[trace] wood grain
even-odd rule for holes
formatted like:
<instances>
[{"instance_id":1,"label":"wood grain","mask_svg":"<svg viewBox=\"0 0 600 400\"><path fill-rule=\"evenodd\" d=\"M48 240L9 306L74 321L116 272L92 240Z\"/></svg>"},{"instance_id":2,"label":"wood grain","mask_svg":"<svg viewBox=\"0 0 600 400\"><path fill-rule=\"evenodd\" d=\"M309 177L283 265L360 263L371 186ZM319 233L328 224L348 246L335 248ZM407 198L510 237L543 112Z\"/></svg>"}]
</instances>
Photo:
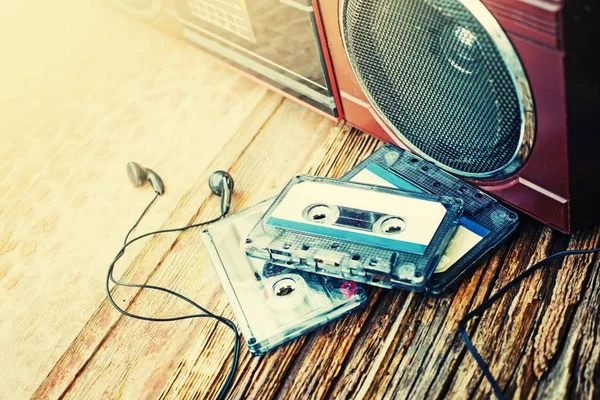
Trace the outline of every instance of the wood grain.
<instances>
[{"instance_id":1,"label":"wood grain","mask_svg":"<svg viewBox=\"0 0 600 400\"><path fill-rule=\"evenodd\" d=\"M45 63L25 68L33 77L27 93L20 93L10 76L2 75L3 86L2 155L0 162L2 173L1 206L2 210L1 249L0 312L2 316L0 352L10 363L0 364L0 397L26 397L34 391L72 343L87 342L87 337L76 338L105 296L102 286L107 264L118 247L122 237L151 195L147 188L134 190L127 181L124 169L127 161L134 159L159 171L167 183L167 193L140 227L141 231L157 228L190 188L190 182L201 175L217 154L234 142L243 150L244 132L248 142L281 103L282 99L213 62L189 46L97 5L71 2L79 39L76 44L66 40L72 29L60 27L61 15L69 6L54 8L40 4L38 30L26 23L38 33L48 32L41 44L32 47L32 52L57 41L53 47ZM187 223L194 212L190 209L188 214L169 219L171 226ZM208 196L209 190L203 187L202 198ZM127 257L123 261L126 265L133 257Z\"/></svg>"},{"instance_id":2,"label":"wood grain","mask_svg":"<svg viewBox=\"0 0 600 400\"><path fill-rule=\"evenodd\" d=\"M229 356L232 340L229 330L218 327L211 321L182 322L165 328L159 324L145 324L135 335L135 351L122 351L132 346L130 323L139 326L138 321L124 320L112 312L119 320L110 330L98 351L86 362L73 385L66 388L66 395L77 397L90 394L115 396L119 393L133 395L142 391L152 398L161 394L162 388L157 388L157 392L148 391L151 385L147 382L155 373L169 367L176 352L165 358L166 366L156 362L154 351L183 351L182 355L197 360L200 353L200 362L184 358L185 369L172 371L179 379L190 376L194 380L179 387L177 379L169 390L178 398L203 390L209 390L214 373ZM236 141L236 145L247 145L243 153L236 153L234 147L221 154L232 158L230 166L220 160L214 167L228 169L237 181L237 191L233 198L234 210L263 200L257 193L272 195L294 174L302 168L302 157L287 159L287 154L299 147L308 154L325 138L331 123L287 100L273 115L251 142ZM170 288L189 295L217 314L222 314L227 304L199 237L199 232L190 232L170 238L169 252L155 261L148 257L140 258L129 267L125 275L133 281L140 282L139 274L150 274L149 283ZM153 293L143 292L130 304L129 311L145 315L172 315L187 314L194 311L183 305ZM201 203L199 212L194 221L206 220L214 216L220 200L213 196ZM281 135L280 128L282 121L291 122L289 133L296 134L297 142L291 142ZM280 148L280 158L272 157L265 159L261 148ZM194 184L196 191L206 194L207 177L203 177ZM130 297L119 288L114 296L125 304ZM148 356L148 367L132 369L130 369ZM190 202L183 202L181 210L190 210ZM268 174L275 169L286 173L275 175ZM99 393L90 392L90 387L102 389ZM106 301L101 307L110 310L110 306ZM127 372L127 385L121 381ZM103 384L93 384L100 378ZM102 319L102 313L97 313L97 318Z\"/></svg>"},{"instance_id":3,"label":"wood grain","mask_svg":"<svg viewBox=\"0 0 600 400\"><path fill-rule=\"evenodd\" d=\"M203 221L216 215L220 202L205 185L212 170L227 169L236 180L232 211L238 211L277 193L293 174L304 172L337 178L382 144L342 124L336 124L234 73L187 44L91 1L66 0L60 4L40 1L36 6L15 2L1 5L0 43L8 56L0 71L0 349L0 398L214 398L228 372L233 338L229 330L208 319L159 324L123 318L108 304L102 287L106 270L126 231L152 195L149 188L132 189L124 176L125 163L133 159L160 172L168 188L143 222L137 232ZM370 288L367 307L263 356L253 358L244 346L230 398L489 398L492 391L456 333L459 319L528 267L556 251L600 246L600 225L567 237L524 217L514 235L477 264L479 268L452 293L439 298L407 292ZM531 277L467 327L471 338L510 398L598 398L600 275L597 255L570 257ZM232 313L196 231L158 236L132 247L117 266L116 275L127 281L165 286L184 293L216 313L232 318ZM158 293L115 287L114 296L126 310L146 315L169 316L193 312L187 305Z\"/></svg>"}]
</instances>

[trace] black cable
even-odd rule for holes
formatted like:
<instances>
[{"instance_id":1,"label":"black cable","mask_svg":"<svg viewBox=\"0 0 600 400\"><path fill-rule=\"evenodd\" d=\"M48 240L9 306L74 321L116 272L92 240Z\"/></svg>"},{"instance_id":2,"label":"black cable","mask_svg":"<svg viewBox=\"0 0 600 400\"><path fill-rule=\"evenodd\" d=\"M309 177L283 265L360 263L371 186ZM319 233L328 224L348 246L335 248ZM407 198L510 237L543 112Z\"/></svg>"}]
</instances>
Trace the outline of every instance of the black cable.
<instances>
[{"instance_id":1,"label":"black cable","mask_svg":"<svg viewBox=\"0 0 600 400\"><path fill-rule=\"evenodd\" d=\"M116 280L113 275L114 267L116 263L125 253L125 249L133 243L143 238L163 233L174 232L180 232L199 227L215 222L224 217L227 213L223 213L218 217L208 221L179 228L166 229L149 232L136 237L128 241L129 237L138 225L144 216L157 199L159 195L158 192L156 195L144 210L133 226L126 235L123 246L117 254L109 267L106 279L106 290L108 298L113 307L122 314L129 317L146 321L159 322L167 322L183 320L194 318L213 318L227 326L233 331L234 337L234 342L232 363L230 371L217 396L218 400L224 399L231 385L238 365L240 344L240 337L234 322L224 317L216 315L207 310L192 300L172 290L152 285L127 283ZM161 291L174 296L190 304L201 311L203 313L166 318L161 318L147 317L131 313L119 307L113 299L110 289L110 283L111 281L116 285Z\"/></svg>"},{"instance_id":2,"label":"black cable","mask_svg":"<svg viewBox=\"0 0 600 400\"><path fill-rule=\"evenodd\" d=\"M146 237L168 232L181 232L206 225L215 222L224 217L225 213L214 219L204 222L183 227L153 231L140 235L129 241L128 238L138 225L144 216L159 196L158 192L156 195L144 210L133 226L126 235L123 246L117 254L109 267L106 282L106 290L108 298L113 307L126 316L146 321L161 322L166 322L197 318L213 318L229 327L234 332L234 343L232 365L228 375L218 394L217 399L221 400L226 396L236 371L239 358L240 338L235 324L230 320L224 317L215 315L192 300L172 290L152 285L127 283L116 280L113 275L114 267L117 261L124 255L125 249L133 243ZM124 310L117 305L112 296L109 285L111 281L116 285L161 291L172 295L190 304L200 310L203 314L196 314L167 318L160 318L146 317L130 313ZM546 266L552 261L562 257L600 252L600 248L588 250L569 250L556 253L537 263L519 275L500 289L492 296L462 318L458 325L459 333L468 350L474 358L491 386L498 400L504 398L502 390L490 370L488 366L476 349L466 331L466 324L472 319L480 316L505 294L539 270Z\"/></svg>"},{"instance_id":3,"label":"black cable","mask_svg":"<svg viewBox=\"0 0 600 400\"><path fill-rule=\"evenodd\" d=\"M466 314L458 324L458 328L461 338L469 351L476 361L479 367L490 384L495 394L498 399L503 399L503 393L498 383L495 379L488 366L476 349L466 331L466 326L467 322L476 317L480 316L498 300L511 289L517 286L524 280L529 277L537 271L541 269L555 259L567 256L595 253L600 251L600 248L588 250L569 250L556 253L537 263L519 275L499 290L492 296L472 311Z\"/></svg>"}]
</instances>

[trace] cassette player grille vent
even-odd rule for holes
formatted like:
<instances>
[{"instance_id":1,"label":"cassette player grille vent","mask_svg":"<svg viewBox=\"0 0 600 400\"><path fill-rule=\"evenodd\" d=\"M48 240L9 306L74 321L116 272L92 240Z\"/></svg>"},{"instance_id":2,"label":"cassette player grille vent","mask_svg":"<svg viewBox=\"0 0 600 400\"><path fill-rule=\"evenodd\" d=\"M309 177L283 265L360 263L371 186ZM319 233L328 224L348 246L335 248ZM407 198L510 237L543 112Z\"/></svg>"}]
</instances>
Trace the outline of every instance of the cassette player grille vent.
<instances>
[{"instance_id":1,"label":"cassette player grille vent","mask_svg":"<svg viewBox=\"0 0 600 400\"><path fill-rule=\"evenodd\" d=\"M459 175L481 178L496 178L513 173L525 161L533 141L533 103L529 86L518 57L508 39L488 10L478 1L463 2L455 0L347 0L341 5L340 20L347 55L361 85L373 106L398 137L414 151Z\"/></svg>"}]
</instances>

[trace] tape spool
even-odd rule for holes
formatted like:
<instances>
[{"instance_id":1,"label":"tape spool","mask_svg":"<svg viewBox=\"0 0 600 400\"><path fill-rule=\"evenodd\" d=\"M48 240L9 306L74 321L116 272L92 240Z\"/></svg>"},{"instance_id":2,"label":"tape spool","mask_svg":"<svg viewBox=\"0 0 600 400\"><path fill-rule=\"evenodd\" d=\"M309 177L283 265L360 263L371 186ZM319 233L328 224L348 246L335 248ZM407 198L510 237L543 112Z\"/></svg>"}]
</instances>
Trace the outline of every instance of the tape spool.
<instances>
[{"instance_id":1,"label":"tape spool","mask_svg":"<svg viewBox=\"0 0 600 400\"><path fill-rule=\"evenodd\" d=\"M306 282L300 275L294 274L283 274L272 278L267 282L265 282L265 296L268 300L269 304L273 309L282 310L291 310L297 307L305 301L308 290Z\"/></svg>"}]
</instances>

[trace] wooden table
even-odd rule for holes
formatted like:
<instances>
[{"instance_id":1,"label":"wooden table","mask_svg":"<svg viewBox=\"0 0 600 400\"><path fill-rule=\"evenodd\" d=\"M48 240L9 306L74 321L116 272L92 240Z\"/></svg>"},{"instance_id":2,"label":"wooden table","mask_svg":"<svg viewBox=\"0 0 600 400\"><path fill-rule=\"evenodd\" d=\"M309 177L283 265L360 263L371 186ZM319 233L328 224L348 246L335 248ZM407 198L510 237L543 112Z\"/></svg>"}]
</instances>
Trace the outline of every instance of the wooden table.
<instances>
[{"instance_id":1,"label":"wooden table","mask_svg":"<svg viewBox=\"0 0 600 400\"><path fill-rule=\"evenodd\" d=\"M236 181L233 212L276 194L293 174L305 172L337 178L380 145L376 140L330 121L234 73L190 45L86 0L59 2L4 2L0 7L0 42L3 56L0 71L0 398L210 398L217 392L229 368L232 340L230 331L212 321L198 320L170 323L148 323L123 317L107 303L103 286L107 268L124 235L153 194L149 188L132 189L126 178L125 163L133 159L159 172L168 187L137 232L203 221L218 214L219 200L210 194L206 178L216 169L228 169ZM481 262L476 272L455 293L439 299L400 291L371 289L368 307L262 357L252 357L244 346L231 397L328 398L396 397L400 398L489 397L492 391L457 335L457 324L461 317L530 265L559 250L598 247L598 225L567 238L525 217L515 235ZM507 393L520 398L549 397L591 397L598 394L600 277L597 257L583 256L566 260L563 266L538 273L468 327L474 342ZM232 318L232 312L198 235L192 232L159 236L132 247L115 272L126 281L165 286L182 292L214 312ZM184 304L166 296L118 287L113 292L119 304L133 312L155 316L173 316L193 311Z\"/></svg>"}]
</instances>

